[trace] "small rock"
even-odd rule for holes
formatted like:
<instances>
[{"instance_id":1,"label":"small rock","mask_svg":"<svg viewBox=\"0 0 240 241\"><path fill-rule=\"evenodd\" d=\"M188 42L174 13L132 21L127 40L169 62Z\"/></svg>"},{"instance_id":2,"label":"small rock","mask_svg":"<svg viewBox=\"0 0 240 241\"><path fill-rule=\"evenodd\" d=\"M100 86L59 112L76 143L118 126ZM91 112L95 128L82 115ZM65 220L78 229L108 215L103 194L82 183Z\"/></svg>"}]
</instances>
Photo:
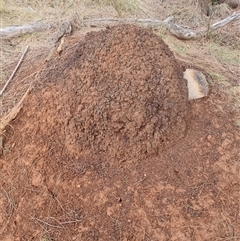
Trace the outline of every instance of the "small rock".
<instances>
[{"instance_id":1,"label":"small rock","mask_svg":"<svg viewBox=\"0 0 240 241\"><path fill-rule=\"evenodd\" d=\"M203 73L199 71L192 69L186 69L186 71L184 73L184 80L185 78L188 82L188 100L198 99L204 97L208 95L209 89L208 83Z\"/></svg>"},{"instance_id":2,"label":"small rock","mask_svg":"<svg viewBox=\"0 0 240 241\"><path fill-rule=\"evenodd\" d=\"M211 141L212 140L212 136L210 135L207 136L208 141Z\"/></svg>"},{"instance_id":3,"label":"small rock","mask_svg":"<svg viewBox=\"0 0 240 241\"><path fill-rule=\"evenodd\" d=\"M227 2L229 7L233 9L237 8L239 5L239 0L230 0Z\"/></svg>"},{"instance_id":4,"label":"small rock","mask_svg":"<svg viewBox=\"0 0 240 241\"><path fill-rule=\"evenodd\" d=\"M208 142L213 145L216 144L215 138L211 135L208 135L207 138Z\"/></svg>"}]
</instances>

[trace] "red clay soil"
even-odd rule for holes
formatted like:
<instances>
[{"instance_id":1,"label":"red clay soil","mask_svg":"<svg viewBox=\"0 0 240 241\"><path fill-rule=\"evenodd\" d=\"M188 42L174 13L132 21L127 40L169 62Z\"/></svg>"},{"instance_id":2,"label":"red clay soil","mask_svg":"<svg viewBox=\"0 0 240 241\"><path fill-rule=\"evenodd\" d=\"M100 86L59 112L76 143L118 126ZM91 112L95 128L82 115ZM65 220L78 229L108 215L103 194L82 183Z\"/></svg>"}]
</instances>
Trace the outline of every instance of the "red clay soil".
<instances>
[{"instance_id":1,"label":"red clay soil","mask_svg":"<svg viewBox=\"0 0 240 241\"><path fill-rule=\"evenodd\" d=\"M182 70L165 43L150 31L131 26L122 26L88 34L83 41L79 41L61 55L52 60L41 74L39 80L25 102L23 108L17 117L6 130L4 152L0 160L0 182L1 186L0 207L0 240L9 241L37 240L44 241L78 240L97 241L117 240L122 241L197 240L238 240L240 236L240 173L239 154L240 139L237 128L231 121L233 117L225 95L215 87L208 98L187 103L187 93L186 84L182 78Z\"/></svg>"}]
</instances>

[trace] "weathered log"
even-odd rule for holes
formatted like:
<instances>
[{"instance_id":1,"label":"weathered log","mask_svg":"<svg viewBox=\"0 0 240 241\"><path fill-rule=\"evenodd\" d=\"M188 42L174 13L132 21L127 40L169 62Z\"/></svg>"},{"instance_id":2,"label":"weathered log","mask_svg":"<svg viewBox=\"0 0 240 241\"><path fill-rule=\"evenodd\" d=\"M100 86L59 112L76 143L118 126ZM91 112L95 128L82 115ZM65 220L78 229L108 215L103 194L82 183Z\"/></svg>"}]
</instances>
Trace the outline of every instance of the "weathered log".
<instances>
[{"instance_id":1,"label":"weathered log","mask_svg":"<svg viewBox=\"0 0 240 241\"><path fill-rule=\"evenodd\" d=\"M153 19L131 19L113 18L109 18L91 19L85 19L81 22L84 24L88 24L91 26L97 27L99 26L111 24L140 24L147 27L155 27L153 26L159 27L164 26L168 26L168 24L173 18L173 16L169 17L164 21Z\"/></svg>"},{"instance_id":2,"label":"weathered log","mask_svg":"<svg viewBox=\"0 0 240 241\"><path fill-rule=\"evenodd\" d=\"M113 18L93 19L87 19L83 21L84 24L88 24L91 26L95 27L110 24L129 23L133 23L140 24L147 27L167 27L167 28L171 34L180 39L187 40L192 39L196 39L202 37L208 32L210 31L210 32L222 27L228 24L233 21L238 20L240 20L240 13L233 13L232 15L210 26L210 29L204 28L206 29L195 31L170 22L173 18L174 17L170 17L163 21L151 19L117 19Z\"/></svg>"},{"instance_id":3,"label":"weathered log","mask_svg":"<svg viewBox=\"0 0 240 241\"><path fill-rule=\"evenodd\" d=\"M240 13L233 13L232 15L212 25L208 28L204 28L203 30L197 30L195 31L181 26L170 21L174 18L170 17L163 21L152 19L131 19L111 18L89 19L80 20L81 24L85 25L89 25L92 27L100 27L108 25L123 24L139 24L146 27L167 27L167 28L171 34L180 39L188 40L189 39L195 39L199 38L203 36L208 32L208 33L224 26L228 24L233 21L240 20ZM5 36L11 36L22 33L46 30L49 26L55 26L53 25L47 25L40 23L33 24L25 25L21 26L9 27L4 29L0 29L0 37ZM60 27L68 23L68 27L72 25L66 21L61 24L60 23ZM66 29L70 29L68 32L72 32L70 27ZM58 26L59 28L59 23Z\"/></svg>"},{"instance_id":4,"label":"weathered log","mask_svg":"<svg viewBox=\"0 0 240 241\"><path fill-rule=\"evenodd\" d=\"M5 28L4 29L0 28L0 37L5 37L3 36L12 37L18 35L20 35L24 33L30 33L39 31L43 31L47 29L50 26L45 24L44 24L41 22L37 22L35 23L22 25L20 26L13 26Z\"/></svg>"},{"instance_id":5,"label":"weathered log","mask_svg":"<svg viewBox=\"0 0 240 241\"><path fill-rule=\"evenodd\" d=\"M195 39L205 36L207 32L208 33L214 31L219 28L223 27L233 21L240 20L240 13L233 13L232 15L222 20L211 25L209 28L205 28L202 30L192 31L194 30L184 28L181 26L176 24L170 23L169 22L168 28L169 32L173 34L177 38L186 40Z\"/></svg>"}]
</instances>

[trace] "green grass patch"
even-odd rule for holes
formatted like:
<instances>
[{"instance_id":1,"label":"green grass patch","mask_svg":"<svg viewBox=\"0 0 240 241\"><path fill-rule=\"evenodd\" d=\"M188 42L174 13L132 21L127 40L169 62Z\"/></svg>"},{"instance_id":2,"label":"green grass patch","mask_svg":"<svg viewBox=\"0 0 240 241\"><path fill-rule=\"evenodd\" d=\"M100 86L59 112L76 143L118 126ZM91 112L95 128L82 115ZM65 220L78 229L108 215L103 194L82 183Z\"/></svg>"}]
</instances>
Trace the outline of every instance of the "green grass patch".
<instances>
[{"instance_id":1,"label":"green grass patch","mask_svg":"<svg viewBox=\"0 0 240 241\"><path fill-rule=\"evenodd\" d=\"M174 39L166 37L165 40L166 44L168 45L172 52L174 52L180 54L182 56L186 56L189 52L189 47L180 41L177 41Z\"/></svg>"},{"instance_id":2,"label":"green grass patch","mask_svg":"<svg viewBox=\"0 0 240 241\"><path fill-rule=\"evenodd\" d=\"M11 11L7 9L3 8L3 6L0 6L0 13L1 17L7 16L11 15Z\"/></svg>"},{"instance_id":3,"label":"green grass patch","mask_svg":"<svg viewBox=\"0 0 240 241\"><path fill-rule=\"evenodd\" d=\"M230 87L231 85L224 76L218 73L214 72L211 72L209 73L213 80L211 83L212 85L217 84L222 84L226 87Z\"/></svg>"},{"instance_id":4,"label":"green grass patch","mask_svg":"<svg viewBox=\"0 0 240 241\"><path fill-rule=\"evenodd\" d=\"M162 38L164 41L166 39L168 35L167 36L168 32L168 31L166 27L163 27L161 28L154 33L156 34Z\"/></svg>"},{"instance_id":5,"label":"green grass patch","mask_svg":"<svg viewBox=\"0 0 240 241\"><path fill-rule=\"evenodd\" d=\"M225 81L226 81L225 77L218 73L214 72L210 72L211 77L216 80Z\"/></svg>"},{"instance_id":6,"label":"green grass patch","mask_svg":"<svg viewBox=\"0 0 240 241\"><path fill-rule=\"evenodd\" d=\"M217 59L221 62L227 64L240 66L240 52L238 49L232 48L228 46L222 46L216 43L210 43L207 47L210 53Z\"/></svg>"}]
</instances>

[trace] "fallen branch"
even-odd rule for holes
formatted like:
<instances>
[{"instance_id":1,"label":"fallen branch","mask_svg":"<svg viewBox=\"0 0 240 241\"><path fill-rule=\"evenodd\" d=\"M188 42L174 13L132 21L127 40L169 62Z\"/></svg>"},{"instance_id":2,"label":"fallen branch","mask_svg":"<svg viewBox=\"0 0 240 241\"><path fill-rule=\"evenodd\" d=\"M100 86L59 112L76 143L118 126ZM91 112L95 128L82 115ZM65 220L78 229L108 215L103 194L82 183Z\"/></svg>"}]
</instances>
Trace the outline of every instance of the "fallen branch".
<instances>
[{"instance_id":1,"label":"fallen branch","mask_svg":"<svg viewBox=\"0 0 240 241\"><path fill-rule=\"evenodd\" d=\"M47 29L50 26L45 24L44 24L40 22L35 22L37 23L28 24L20 26L13 26L2 29L1 27L0 32L0 37L6 37L4 36L11 37L12 37L16 35L20 35L24 33L30 33L39 31L43 31Z\"/></svg>"},{"instance_id":2,"label":"fallen branch","mask_svg":"<svg viewBox=\"0 0 240 241\"><path fill-rule=\"evenodd\" d=\"M211 30L215 30L226 25L231 22L235 20L240 20L240 13L236 13L236 12L234 13L230 16L212 25L211 26L210 28Z\"/></svg>"},{"instance_id":3,"label":"fallen branch","mask_svg":"<svg viewBox=\"0 0 240 241\"><path fill-rule=\"evenodd\" d=\"M88 24L92 27L96 27L109 24L140 24L146 27L167 27L167 28L171 34L180 39L186 40L195 39L202 37L209 31L213 31L226 25L233 21L240 20L240 13L233 13L232 15L210 26L210 29L206 28L202 30L199 30L195 31L184 27L174 23L169 22L173 19L173 16L170 17L163 21L151 19L117 19L113 18L93 19L87 19L83 20L83 24Z\"/></svg>"},{"instance_id":4,"label":"fallen branch","mask_svg":"<svg viewBox=\"0 0 240 241\"><path fill-rule=\"evenodd\" d=\"M232 15L210 26L210 29L206 28L202 30L194 31L189 29L183 28L182 26L175 24L171 23L170 22L168 27L167 27L170 33L174 35L176 37L180 39L188 40L191 39L196 39L204 36L207 32L211 32L228 24L233 21L240 20L240 13L233 13Z\"/></svg>"},{"instance_id":5,"label":"fallen branch","mask_svg":"<svg viewBox=\"0 0 240 241\"><path fill-rule=\"evenodd\" d=\"M93 27L101 27L102 25L115 24L113 23L120 24L140 24L146 27L152 27L157 26L155 27L164 26L168 26L168 24L173 18L173 16L172 16L170 17L169 17L165 20L164 21L152 19L129 19L113 18L109 18L91 19L86 19L81 22L84 24L88 24Z\"/></svg>"},{"instance_id":6,"label":"fallen branch","mask_svg":"<svg viewBox=\"0 0 240 241\"><path fill-rule=\"evenodd\" d=\"M27 46L20 59L17 65L11 75L7 82L6 82L4 86L0 92L0 96L2 95L10 82L14 76L20 65L21 64L24 57L28 50L29 46Z\"/></svg>"},{"instance_id":7,"label":"fallen branch","mask_svg":"<svg viewBox=\"0 0 240 241\"><path fill-rule=\"evenodd\" d=\"M199 30L195 31L184 27L174 23L169 22L174 18L172 16L163 21L159 20L151 19L131 19L111 18L89 19L77 20L80 21L80 25L89 25L92 27L103 27L107 25L124 24L139 24L145 27L166 27L169 31L172 34L177 38L186 40L191 39L196 39L204 36L208 30L213 31L226 25L233 21L240 20L240 13L233 13L232 15L210 26L210 28L204 28L203 30ZM47 29L51 26L55 26L58 30L65 22L64 23L59 26L57 23L49 25L45 25L41 23L37 23L26 25L21 26L9 27L5 29L0 29L0 37L7 36L11 37L17 34L22 33L38 31L42 31ZM70 26L72 21L77 21L76 18L72 18L68 24ZM67 28L70 30L66 32L71 32L71 29L72 28Z\"/></svg>"}]
</instances>

